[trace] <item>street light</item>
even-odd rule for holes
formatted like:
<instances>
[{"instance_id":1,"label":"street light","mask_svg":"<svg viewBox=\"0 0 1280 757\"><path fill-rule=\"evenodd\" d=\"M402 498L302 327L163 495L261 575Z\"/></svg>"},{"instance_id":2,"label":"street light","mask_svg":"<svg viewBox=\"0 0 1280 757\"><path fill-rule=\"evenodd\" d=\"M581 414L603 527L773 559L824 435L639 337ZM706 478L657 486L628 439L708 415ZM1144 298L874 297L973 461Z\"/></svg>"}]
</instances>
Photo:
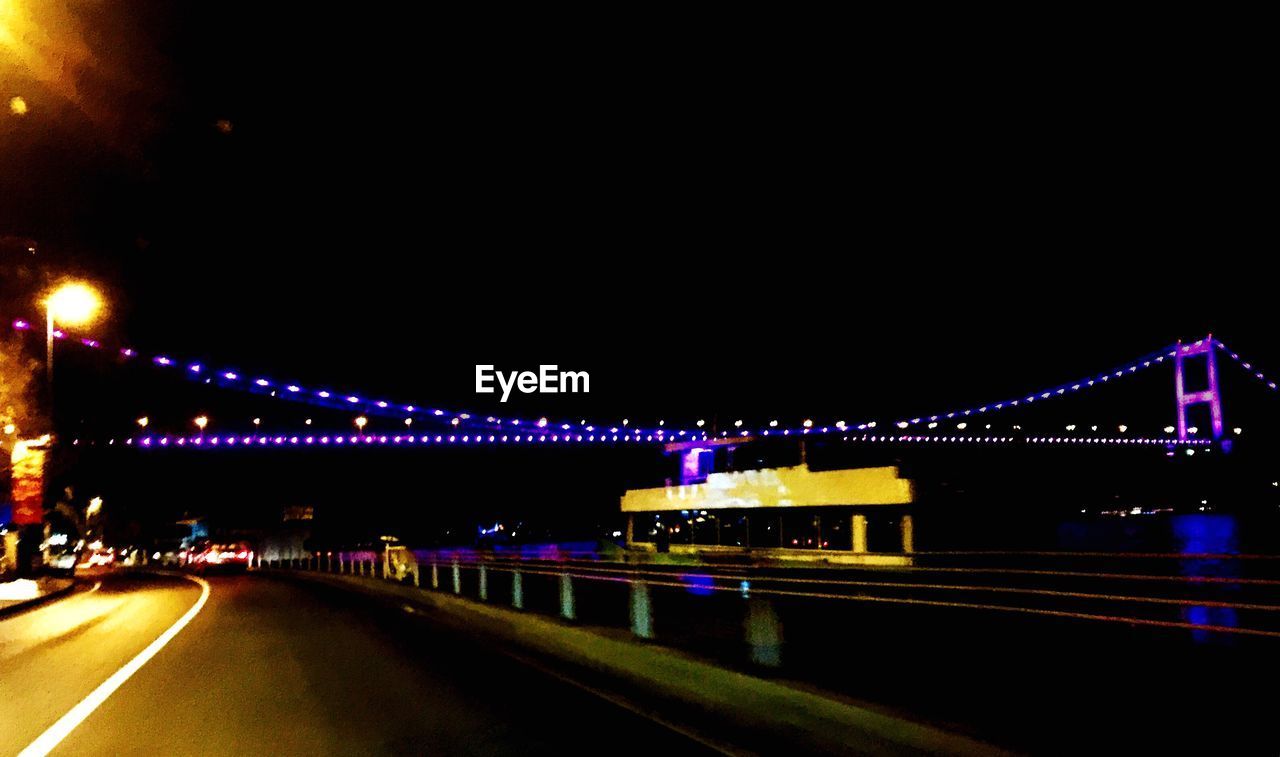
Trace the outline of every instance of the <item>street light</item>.
<instances>
[{"instance_id":1,"label":"street light","mask_svg":"<svg viewBox=\"0 0 1280 757\"><path fill-rule=\"evenodd\" d=\"M355 419L355 424L359 431L362 433L368 421L366 417L360 416Z\"/></svg>"},{"instance_id":2,"label":"street light","mask_svg":"<svg viewBox=\"0 0 1280 757\"><path fill-rule=\"evenodd\" d=\"M142 417L138 418L136 422L140 427L145 429L149 423L149 419L146 415Z\"/></svg>"},{"instance_id":3,"label":"street light","mask_svg":"<svg viewBox=\"0 0 1280 757\"><path fill-rule=\"evenodd\" d=\"M55 322L73 326L86 324L94 318L101 306L101 298L95 290L86 284L79 282L67 282L54 291L44 301L47 315L46 343L47 351L47 378L51 388L53 379L53 351Z\"/></svg>"},{"instance_id":4,"label":"street light","mask_svg":"<svg viewBox=\"0 0 1280 757\"><path fill-rule=\"evenodd\" d=\"M86 513L86 518L95 515L100 512L103 504L103 499L100 497L95 497L90 499Z\"/></svg>"},{"instance_id":5,"label":"street light","mask_svg":"<svg viewBox=\"0 0 1280 757\"><path fill-rule=\"evenodd\" d=\"M204 430L208 424L208 420L207 416L202 415L195 418L194 421L195 425L198 427L202 434Z\"/></svg>"}]
</instances>

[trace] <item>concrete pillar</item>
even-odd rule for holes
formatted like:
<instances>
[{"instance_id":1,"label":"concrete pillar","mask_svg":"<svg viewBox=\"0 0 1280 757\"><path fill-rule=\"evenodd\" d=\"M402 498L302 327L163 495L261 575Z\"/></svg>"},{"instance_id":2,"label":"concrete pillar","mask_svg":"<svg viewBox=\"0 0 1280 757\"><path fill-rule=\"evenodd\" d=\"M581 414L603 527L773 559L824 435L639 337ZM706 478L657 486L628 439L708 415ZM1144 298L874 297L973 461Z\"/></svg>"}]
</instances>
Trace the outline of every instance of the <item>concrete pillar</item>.
<instances>
[{"instance_id":1,"label":"concrete pillar","mask_svg":"<svg viewBox=\"0 0 1280 757\"><path fill-rule=\"evenodd\" d=\"M782 627L771 603L766 600L756 598L748 600L748 611L746 621L746 639L751 651L751 662L766 667L777 667L781 665Z\"/></svg>"},{"instance_id":2,"label":"concrete pillar","mask_svg":"<svg viewBox=\"0 0 1280 757\"><path fill-rule=\"evenodd\" d=\"M488 601L487 571L486 566L482 563L478 567L479 599L482 601Z\"/></svg>"},{"instance_id":3,"label":"concrete pillar","mask_svg":"<svg viewBox=\"0 0 1280 757\"><path fill-rule=\"evenodd\" d=\"M910 554L914 552L914 530L913 517L909 514L904 514L901 518L900 523L902 542L902 552L906 554Z\"/></svg>"},{"instance_id":4,"label":"concrete pillar","mask_svg":"<svg viewBox=\"0 0 1280 757\"><path fill-rule=\"evenodd\" d=\"M418 565L415 561L413 568L413 582L415 587L420 587L420 570Z\"/></svg>"},{"instance_id":5,"label":"concrete pillar","mask_svg":"<svg viewBox=\"0 0 1280 757\"><path fill-rule=\"evenodd\" d=\"M346 572L345 564L345 560L341 553L339 553L339 568L338 572L341 574Z\"/></svg>"},{"instance_id":6,"label":"concrete pillar","mask_svg":"<svg viewBox=\"0 0 1280 757\"><path fill-rule=\"evenodd\" d=\"M433 562L431 565L431 585L432 589L439 589L439 581L438 568L437 564Z\"/></svg>"},{"instance_id":7,"label":"concrete pillar","mask_svg":"<svg viewBox=\"0 0 1280 757\"><path fill-rule=\"evenodd\" d=\"M624 544L629 549L633 547L634 539L634 514L628 514L625 529L625 539Z\"/></svg>"},{"instance_id":8,"label":"concrete pillar","mask_svg":"<svg viewBox=\"0 0 1280 757\"><path fill-rule=\"evenodd\" d=\"M647 639L654 639L649 591L647 583L640 581L631 581L630 586L630 616L632 633L638 638Z\"/></svg>"},{"instance_id":9,"label":"concrete pillar","mask_svg":"<svg viewBox=\"0 0 1280 757\"><path fill-rule=\"evenodd\" d=\"M517 570L513 573L512 580L512 606L517 609L524 609L523 587L522 574Z\"/></svg>"},{"instance_id":10,"label":"concrete pillar","mask_svg":"<svg viewBox=\"0 0 1280 757\"><path fill-rule=\"evenodd\" d=\"M455 559L452 564L452 578L453 594L461 594L461 586L460 567L459 562Z\"/></svg>"},{"instance_id":11,"label":"concrete pillar","mask_svg":"<svg viewBox=\"0 0 1280 757\"><path fill-rule=\"evenodd\" d=\"M576 620L576 614L571 577L567 574L561 574L559 578L560 590L560 594L561 616L567 620Z\"/></svg>"},{"instance_id":12,"label":"concrete pillar","mask_svg":"<svg viewBox=\"0 0 1280 757\"><path fill-rule=\"evenodd\" d=\"M867 520L865 515L859 514L852 515L851 525L852 551L856 553L867 553Z\"/></svg>"}]
</instances>

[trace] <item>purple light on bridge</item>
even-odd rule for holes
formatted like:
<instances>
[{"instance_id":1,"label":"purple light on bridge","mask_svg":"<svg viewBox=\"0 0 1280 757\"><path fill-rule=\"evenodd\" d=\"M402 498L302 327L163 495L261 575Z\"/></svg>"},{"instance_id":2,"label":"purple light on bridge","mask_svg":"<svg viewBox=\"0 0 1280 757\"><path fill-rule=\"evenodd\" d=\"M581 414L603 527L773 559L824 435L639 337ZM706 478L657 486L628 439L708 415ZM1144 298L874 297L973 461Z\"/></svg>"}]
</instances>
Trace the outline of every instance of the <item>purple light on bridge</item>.
<instances>
[{"instance_id":1,"label":"purple light on bridge","mask_svg":"<svg viewBox=\"0 0 1280 757\"><path fill-rule=\"evenodd\" d=\"M13 322L13 328L20 330L28 330L31 328L30 323L22 319L18 319Z\"/></svg>"},{"instance_id":2,"label":"purple light on bridge","mask_svg":"<svg viewBox=\"0 0 1280 757\"><path fill-rule=\"evenodd\" d=\"M1198 404L1208 404L1210 412L1212 435L1214 439L1220 439L1223 433L1223 419L1217 372L1216 355L1212 348L1213 340L1211 335L1206 339L1202 339L1189 346L1185 346L1180 343L1175 347L1175 392L1176 398L1178 439L1185 441L1188 436L1187 407ZM1201 356L1206 358L1207 389L1197 392L1187 392L1185 388L1184 367L1185 358Z\"/></svg>"}]
</instances>

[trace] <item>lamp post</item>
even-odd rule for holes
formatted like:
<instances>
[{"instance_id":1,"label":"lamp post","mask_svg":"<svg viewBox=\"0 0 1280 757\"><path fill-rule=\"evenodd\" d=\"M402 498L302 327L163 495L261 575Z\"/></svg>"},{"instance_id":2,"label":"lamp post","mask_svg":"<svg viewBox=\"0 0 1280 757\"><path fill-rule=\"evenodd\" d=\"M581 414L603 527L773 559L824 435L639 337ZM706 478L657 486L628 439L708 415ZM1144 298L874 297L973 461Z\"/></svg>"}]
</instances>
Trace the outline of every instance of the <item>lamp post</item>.
<instances>
[{"instance_id":1,"label":"lamp post","mask_svg":"<svg viewBox=\"0 0 1280 757\"><path fill-rule=\"evenodd\" d=\"M79 282L69 282L60 286L46 297L44 304L46 311L46 375L49 411L49 421L51 430L55 422L54 409L54 347L56 324L81 325L90 322L101 307L101 299L97 292L86 284Z\"/></svg>"},{"instance_id":2,"label":"lamp post","mask_svg":"<svg viewBox=\"0 0 1280 757\"><path fill-rule=\"evenodd\" d=\"M101 299L97 292L85 283L71 282L62 285L46 298L44 303L46 311L46 368L47 380L51 389L53 381L54 344L56 321L68 325L82 325L91 321L101 306Z\"/></svg>"}]
</instances>

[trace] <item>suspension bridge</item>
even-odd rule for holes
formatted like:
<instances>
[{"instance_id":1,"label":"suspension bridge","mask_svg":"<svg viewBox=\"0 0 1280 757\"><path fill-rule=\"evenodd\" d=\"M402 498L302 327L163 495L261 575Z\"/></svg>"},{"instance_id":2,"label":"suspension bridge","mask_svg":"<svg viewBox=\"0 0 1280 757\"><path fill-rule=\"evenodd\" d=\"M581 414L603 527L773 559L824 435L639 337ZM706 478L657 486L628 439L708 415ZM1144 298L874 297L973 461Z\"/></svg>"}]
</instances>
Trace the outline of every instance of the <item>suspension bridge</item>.
<instances>
[{"instance_id":1,"label":"suspension bridge","mask_svg":"<svg viewBox=\"0 0 1280 757\"><path fill-rule=\"evenodd\" d=\"M337 429L322 433L312 427L271 433L200 433L131 432L90 439L72 439L71 444L200 450L235 449L386 447L648 444L668 445L715 440L814 439L855 444L1080 446L1187 449L1220 447L1228 451L1234 441L1224 421L1219 363L1225 359L1267 392L1277 393L1277 383L1252 362L1212 336L1169 345L1108 370L1004 399L908 417L868 418L852 421L835 418L783 419L712 421L702 418L684 425L663 419L641 424L626 418L604 420L503 417L475 410L437 407L428 403L383 399L368 391L307 386L260 372L249 372L171 353L147 353L126 345L107 345L98 339L53 328L50 339L125 362L145 364L175 379L192 381L234 393L370 417L391 419L404 426L400 433L364 433L364 423L353 433ZM1098 393L1162 366L1172 369L1173 390L1163 399L1173 411L1173 422L1158 429L1132 430L1124 424L1084 427L1071 424L1053 430L1012 423L992 428L996 419L1071 397ZM1201 429L1188 417L1200 405L1209 411L1209 427ZM32 332L32 321L17 318L11 325L19 333ZM1192 384L1204 384L1204 389L1190 390Z\"/></svg>"}]
</instances>

